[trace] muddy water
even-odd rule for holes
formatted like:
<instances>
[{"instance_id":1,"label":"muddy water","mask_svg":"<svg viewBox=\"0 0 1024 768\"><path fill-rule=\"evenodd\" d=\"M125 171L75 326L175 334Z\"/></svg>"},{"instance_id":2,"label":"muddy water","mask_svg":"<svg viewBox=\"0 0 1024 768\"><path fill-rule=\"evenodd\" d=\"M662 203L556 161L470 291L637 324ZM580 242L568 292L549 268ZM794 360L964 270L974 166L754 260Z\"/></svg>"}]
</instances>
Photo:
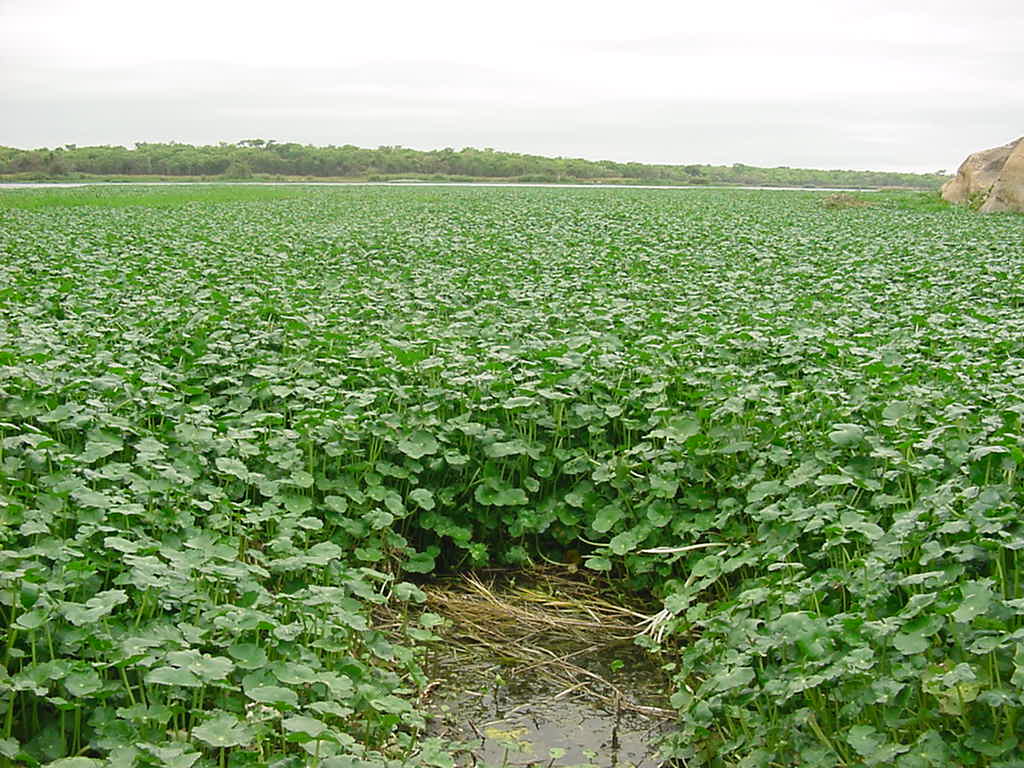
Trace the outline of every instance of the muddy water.
<instances>
[{"instance_id":1,"label":"muddy water","mask_svg":"<svg viewBox=\"0 0 1024 768\"><path fill-rule=\"evenodd\" d=\"M534 666L501 659L481 649L451 649L435 652L431 665L431 678L439 682L425 701L432 716L433 732L466 743L463 765L490 766L593 766L601 768L656 768L660 763L656 751L656 742L672 723L655 709L664 705L664 675L642 650L631 646L606 649L595 647L563 652L571 666L556 662Z\"/></svg>"}]
</instances>

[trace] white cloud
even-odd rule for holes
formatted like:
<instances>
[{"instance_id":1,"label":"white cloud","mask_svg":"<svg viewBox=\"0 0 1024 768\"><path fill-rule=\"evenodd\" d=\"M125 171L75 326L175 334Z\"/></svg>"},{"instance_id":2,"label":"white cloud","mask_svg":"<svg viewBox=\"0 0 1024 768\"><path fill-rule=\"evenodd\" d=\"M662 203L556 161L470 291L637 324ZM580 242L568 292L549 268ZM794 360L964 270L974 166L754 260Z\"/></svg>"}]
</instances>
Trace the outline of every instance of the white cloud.
<instances>
[{"instance_id":1,"label":"white cloud","mask_svg":"<svg viewBox=\"0 0 1024 768\"><path fill-rule=\"evenodd\" d=\"M943 0L841 4L794 0L775 2L635 2L606 9L594 3L526 0L503 5L458 1L357 3L182 0L172 4L117 1L0 0L0 144L24 146L168 139L208 143L257 135L315 143L403 144L417 147L476 145L521 151L670 162L747 162L751 164L933 169L955 165L962 153L1024 133L1024 101L1018 75L1024 68L1024 7L1005 0L979 0L970 6Z\"/></svg>"}]
</instances>

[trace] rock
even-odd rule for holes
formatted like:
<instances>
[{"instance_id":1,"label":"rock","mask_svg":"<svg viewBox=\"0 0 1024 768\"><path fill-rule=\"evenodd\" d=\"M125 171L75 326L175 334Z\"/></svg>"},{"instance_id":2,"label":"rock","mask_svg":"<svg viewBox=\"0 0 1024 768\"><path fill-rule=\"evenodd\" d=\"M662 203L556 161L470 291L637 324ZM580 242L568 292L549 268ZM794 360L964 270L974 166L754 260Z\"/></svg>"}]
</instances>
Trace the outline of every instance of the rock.
<instances>
[{"instance_id":1,"label":"rock","mask_svg":"<svg viewBox=\"0 0 1024 768\"><path fill-rule=\"evenodd\" d=\"M1016 147L1007 159L995 183L980 210L985 213L1007 211L1024 212L1024 138L1016 142Z\"/></svg>"},{"instance_id":2,"label":"rock","mask_svg":"<svg viewBox=\"0 0 1024 768\"><path fill-rule=\"evenodd\" d=\"M1002 177L1002 173L1011 156L1017 156L1013 167L1019 169L1014 173L1012 168L1007 184L1007 191L1001 194L999 199L1015 200L1020 201L1024 192L1021 186L1024 182L1024 136L1005 145L971 154L961 165L956 176L942 187L941 194L944 199L950 202L960 204L982 201L982 210L989 210L985 208ZM992 210L1024 210L1023 207L992 208Z\"/></svg>"}]
</instances>

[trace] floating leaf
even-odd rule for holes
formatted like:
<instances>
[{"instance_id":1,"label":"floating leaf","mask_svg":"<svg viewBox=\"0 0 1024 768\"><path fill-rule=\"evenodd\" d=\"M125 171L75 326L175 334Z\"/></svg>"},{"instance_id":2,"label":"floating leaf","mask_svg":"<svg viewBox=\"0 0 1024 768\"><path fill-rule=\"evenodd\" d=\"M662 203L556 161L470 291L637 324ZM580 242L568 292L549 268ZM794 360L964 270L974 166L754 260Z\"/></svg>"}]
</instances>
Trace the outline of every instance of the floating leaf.
<instances>
[{"instance_id":1,"label":"floating leaf","mask_svg":"<svg viewBox=\"0 0 1024 768\"><path fill-rule=\"evenodd\" d=\"M414 502L422 509L429 511L434 509L436 505L434 496L429 490L422 488L413 489L409 494L409 498Z\"/></svg>"},{"instance_id":2,"label":"floating leaf","mask_svg":"<svg viewBox=\"0 0 1024 768\"><path fill-rule=\"evenodd\" d=\"M412 601L418 603L424 603L427 599L426 593L421 589L415 585L407 582L400 582L394 586L394 594L397 599L404 601Z\"/></svg>"},{"instance_id":3,"label":"floating leaf","mask_svg":"<svg viewBox=\"0 0 1024 768\"><path fill-rule=\"evenodd\" d=\"M266 666L268 659L267 655L264 649L254 644L243 643L230 646L228 652L239 667L251 670L260 669Z\"/></svg>"},{"instance_id":4,"label":"floating leaf","mask_svg":"<svg viewBox=\"0 0 1024 768\"><path fill-rule=\"evenodd\" d=\"M419 459L437 453L440 447L436 439L429 433L422 430L417 430L408 437L399 442L398 447L405 454L414 459Z\"/></svg>"},{"instance_id":5,"label":"floating leaf","mask_svg":"<svg viewBox=\"0 0 1024 768\"><path fill-rule=\"evenodd\" d=\"M502 403L502 407L508 410L512 410L529 407L538 404L536 398L525 396L511 397Z\"/></svg>"},{"instance_id":6,"label":"floating leaf","mask_svg":"<svg viewBox=\"0 0 1024 768\"><path fill-rule=\"evenodd\" d=\"M861 426L857 424L841 424L834 424L832 430L828 435L830 440L834 443L843 447L847 447L858 444L864 439L865 433L865 429Z\"/></svg>"},{"instance_id":7,"label":"floating leaf","mask_svg":"<svg viewBox=\"0 0 1024 768\"><path fill-rule=\"evenodd\" d=\"M95 669L91 669L84 671L71 673L64 678L64 684L69 693L73 696L78 697L88 696L102 689L103 683L98 673Z\"/></svg>"},{"instance_id":8,"label":"floating leaf","mask_svg":"<svg viewBox=\"0 0 1024 768\"><path fill-rule=\"evenodd\" d=\"M244 463L237 459L228 457L218 457L215 461L216 468L223 473L233 476L244 482L248 481L250 474Z\"/></svg>"},{"instance_id":9,"label":"floating leaf","mask_svg":"<svg viewBox=\"0 0 1024 768\"><path fill-rule=\"evenodd\" d=\"M329 495L324 498L324 503L327 508L339 514L346 514L348 507L348 502L344 497L333 495Z\"/></svg>"},{"instance_id":10,"label":"floating leaf","mask_svg":"<svg viewBox=\"0 0 1024 768\"><path fill-rule=\"evenodd\" d=\"M174 686L189 687L193 688L202 686L202 682L197 676L187 669L176 667L163 666L154 669L145 675L145 681L149 684Z\"/></svg>"},{"instance_id":11,"label":"floating leaf","mask_svg":"<svg viewBox=\"0 0 1024 768\"><path fill-rule=\"evenodd\" d=\"M212 717L206 720L200 725L192 728L191 735L195 738L215 748L221 748L250 745L255 737L255 731L248 725L230 713L222 712L214 712Z\"/></svg>"},{"instance_id":12,"label":"floating leaf","mask_svg":"<svg viewBox=\"0 0 1024 768\"><path fill-rule=\"evenodd\" d=\"M916 654L925 651L931 645L927 638L919 634L903 633L897 633L893 639L893 644L896 649L905 654Z\"/></svg>"},{"instance_id":13,"label":"floating leaf","mask_svg":"<svg viewBox=\"0 0 1024 768\"><path fill-rule=\"evenodd\" d=\"M428 573L433 572L436 566L435 561L435 555L428 552L417 552L408 558L404 565L404 570L414 573Z\"/></svg>"},{"instance_id":14,"label":"floating leaf","mask_svg":"<svg viewBox=\"0 0 1024 768\"><path fill-rule=\"evenodd\" d=\"M46 624L50 617L47 611L41 610L33 610L20 614L13 624L20 629L31 631L37 629Z\"/></svg>"},{"instance_id":15,"label":"floating leaf","mask_svg":"<svg viewBox=\"0 0 1024 768\"><path fill-rule=\"evenodd\" d=\"M492 484L483 484L476 487L474 497L480 504L490 506L513 506L527 504L528 498L523 489L504 486L496 487Z\"/></svg>"},{"instance_id":16,"label":"floating leaf","mask_svg":"<svg viewBox=\"0 0 1024 768\"><path fill-rule=\"evenodd\" d=\"M509 456L521 455L528 452L528 448L525 442L521 440L512 440L514 441L497 442L487 445L484 450L485 454L491 458L503 458Z\"/></svg>"},{"instance_id":17,"label":"floating leaf","mask_svg":"<svg viewBox=\"0 0 1024 768\"><path fill-rule=\"evenodd\" d=\"M873 727L864 725L858 725L851 728L847 735L847 741L862 757L869 758L873 756L878 750L883 740L878 734L877 730Z\"/></svg>"},{"instance_id":18,"label":"floating leaf","mask_svg":"<svg viewBox=\"0 0 1024 768\"><path fill-rule=\"evenodd\" d=\"M158 759L162 768L190 768L203 755L199 752L188 752L186 746L162 746L141 742L137 745Z\"/></svg>"},{"instance_id":19,"label":"floating leaf","mask_svg":"<svg viewBox=\"0 0 1024 768\"><path fill-rule=\"evenodd\" d=\"M122 590L113 589L98 593L84 604L70 603L64 603L61 607L61 612L74 626L82 626L94 623L107 616L118 606L128 602L128 595Z\"/></svg>"},{"instance_id":20,"label":"floating leaf","mask_svg":"<svg viewBox=\"0 0 1024 768\"><path fill-rule=\"evenodd\" d=\"M987 612L993 600L993 594L989 580L965 582L961 587L963 598L960 606L951 614L955 621L966 623L971 621L976 617Z\"/></svg>"},{"instance_id":21,"label":"floating leaf","mask_svg":"<svg viewBox=\"0 0 1024 768\"><path fill-rule=\"evenodd\" d=\"M748 501L751 503L756 503L761 501L766 498L785 492L785 487L778 481L771 480L757 483L751 487L748 493Z\"/></svg>"},{"instance_id":22,"label":"floating leaf","mask_svg":"<svg viewBox=\"0 0 1024 768\"><path fill-rule=\"evenodd\" d=\"M298 698L296 693L292 690L276 686L257 686L255 687L246 689L246 695L252 700L279 708L285 709L298 707Z\"/></svg>"},{"instance_id":23,"label":"floating leaf","mask_svg":"<svg viewBox=\"0 0 1024 768\"><path fill-rule=\"evenodd\" d=\"M412 710L412 706L409 701L393 695L387 695L385 696L373 699L369 702L372 707L378 711L393 714L401 714Z\"/></svg>"},{"instance_id":24,"label":"floating leaf","mask_svg":"<svg viewBox=\"0 0 1024 768\"><path fill-rule=\"evenodd\" d=\"M745 686L751 682L755 677L753 670L749 667L738 667L723 674L717 676L711 680L712 689L716 691L724 691Z\"/></svg>"},{"instance_id":25,"label":"floating leaf","mask_svg":"<svg viewBox=\"0 0 1024 768\"><path fill-rule=\"evenodd\" d=\"M282 728L290 733L308 737L313 739L317 738L327 729L327 725L323 721L307 716L292 716L294 717L284 718L281 722Z\"/></svg>"}]
</instances>

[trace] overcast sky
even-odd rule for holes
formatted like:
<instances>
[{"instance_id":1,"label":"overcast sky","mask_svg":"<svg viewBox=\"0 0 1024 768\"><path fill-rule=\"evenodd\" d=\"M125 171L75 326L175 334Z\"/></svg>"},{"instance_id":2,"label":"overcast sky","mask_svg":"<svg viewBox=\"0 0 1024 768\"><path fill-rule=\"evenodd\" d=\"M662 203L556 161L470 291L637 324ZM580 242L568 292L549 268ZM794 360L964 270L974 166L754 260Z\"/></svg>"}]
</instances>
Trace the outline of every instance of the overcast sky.
<instances>
[{"instance_id":1,"label":"overcast sky","mask_svg":"<svg viewBox=\"0 0 1024 768\"><path fill-rule=\"evenodd\" d=\"M680 164L701 163L923 171L954 169L968 152L1005 143L1024 134L1024 2L1020 0L774 0L680 0L620 2L443 0L404 2L177 0L0 0L0 145L26 147L168 141L203 143L259 138L315 144L400 145L421 149L472 146L549 155Z\"/></svg>"}]
</instances>

